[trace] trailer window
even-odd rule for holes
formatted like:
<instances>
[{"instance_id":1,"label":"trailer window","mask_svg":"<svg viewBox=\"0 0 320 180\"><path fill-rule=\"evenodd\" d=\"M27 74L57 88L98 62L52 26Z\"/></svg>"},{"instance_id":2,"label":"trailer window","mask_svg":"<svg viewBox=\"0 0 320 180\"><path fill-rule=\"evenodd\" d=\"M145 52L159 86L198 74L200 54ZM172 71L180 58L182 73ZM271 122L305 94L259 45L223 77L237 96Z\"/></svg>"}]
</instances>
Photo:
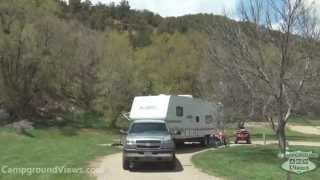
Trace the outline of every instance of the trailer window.
<instances>
[{"instance_id":1,"label":"trailer window","mask_svg":"<svg viewBox=\"0 0 320 180\"><path fill-rule=\"evenodd\" d=\"M200 120L199 116L196 116L196 121L198 124Z\"/></svg>"},{"instance_id":2,"label":"trailer window","mask_svg":"<svg viewBox=\"0 0 320 180\"><path fill-rule=\"evenodd\" d=\"M183 116L183 107L179 106L177 106L176 109L176 116L180 117Z\"/></svg>"}]
</instances>

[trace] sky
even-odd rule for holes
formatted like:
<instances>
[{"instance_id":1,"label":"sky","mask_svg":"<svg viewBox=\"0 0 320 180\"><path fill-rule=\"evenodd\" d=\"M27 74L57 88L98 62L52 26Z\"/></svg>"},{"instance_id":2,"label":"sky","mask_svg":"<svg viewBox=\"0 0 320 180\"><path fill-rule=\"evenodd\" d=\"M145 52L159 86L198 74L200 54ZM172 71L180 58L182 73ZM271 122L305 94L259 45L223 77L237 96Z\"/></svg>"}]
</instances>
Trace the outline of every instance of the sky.
<instances>
[{"instance_id":1,"label":"sky","mask_svg":"<svg viewBox=\"0 0 320 180\"><path fill-rule=\"evenodd\" d=\"M153 12L158 14L164 17L173 16L180 16L189 14L206 13L214 14L219 15L225 15L226 12L229 17L234 19L238 19L236 13L237 5L243 0L128 0L131 7L133 9L143 10L146 9ZM320 0L303 0L308 6L313 2L312 6L316 8L320 18ZM122 0L90 0L95 4L99 2L107 4L114 2L117 4ZM275 0L275 2L280 2L280 0ZM246 2L246 0L243 1Z\"/></svg>"},{"instance_id":2,"label":"sky","mask_svg":"<svg viewBox=\"0 0 320 180\"><path fill-rule=\"evenodd\" d=\"M223 15L225 11L229 14L235 11L236 5L239 0L129 0L129 3L132 9L140 9L138 10L146 9L158 14L164 17L173 16L180 16L188 14L205 13L210 13ZM118 3L122 0L90 0L94 3L100 2L108 4L112 2Z\"/></svg>"}]
</instances>

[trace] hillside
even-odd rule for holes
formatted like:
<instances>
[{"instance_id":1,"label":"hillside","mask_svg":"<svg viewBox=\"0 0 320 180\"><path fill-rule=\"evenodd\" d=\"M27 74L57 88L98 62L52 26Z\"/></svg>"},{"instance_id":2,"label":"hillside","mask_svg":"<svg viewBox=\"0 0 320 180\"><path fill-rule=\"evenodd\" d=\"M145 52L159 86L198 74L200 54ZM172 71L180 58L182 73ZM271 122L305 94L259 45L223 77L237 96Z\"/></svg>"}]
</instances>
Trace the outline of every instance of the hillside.
<instances>
[{"instance_id":1,"label":"hillside","mask_svg":"<svg viewBox=\"0 0 320 180\"><path fill-rule=\"evenodd\" d=\"M221 47L226 56L233 53L222 37L225 25L239 25L247 28L246 36L254 42L256 37L250 35L251 24L236 22L225 17L206 14L191 15L165 18L148 11L131 10L127 1L123 1L118 5L113 4L107 5L101 4L93 5L88 1L72 0L68 6L64 1L54 0L33 0L29 1L17 0L10 1L0 1L0 107L10 114L10 118L1 119L0 124L26 119L42 125L51 125L80 124L85 127L94 124L89 119L99 119L109 126L116 126L122 112L128 111L133 97L137 95L161 94L192 94L197 97L223 102L226 108L237 111L236 115L247 116L249 109L249 99L246 87L237 79L231 78L218 66L209 61L209 43L216 47ZM295 110L295 114L316 116L319 111L319 95L304 98L299 108ZM277 52L279 48L272 38L266 38L265 45L273 52ZM319 87L309 83L307 92L319 92Z\"/></svg>"}]
</instances>

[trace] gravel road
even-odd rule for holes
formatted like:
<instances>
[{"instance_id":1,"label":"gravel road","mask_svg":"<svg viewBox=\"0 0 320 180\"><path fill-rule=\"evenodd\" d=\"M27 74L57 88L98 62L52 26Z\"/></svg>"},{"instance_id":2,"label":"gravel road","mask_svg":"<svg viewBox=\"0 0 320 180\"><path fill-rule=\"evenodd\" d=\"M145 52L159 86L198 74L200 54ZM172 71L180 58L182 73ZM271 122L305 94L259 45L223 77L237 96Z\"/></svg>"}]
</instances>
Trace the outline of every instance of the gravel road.
<instances>
[{"instance_id":1,"label":"gravel road","mask_svg":"<svg viewBox=\"0 0 320 180\"><path fill-rule=\"evenodd\" d=\"M138 167L136 171L132 172L128 171L124 171L122 168L122 155L123 154L119 153L104 157L100 162L96 162L98 169L95 175L98 180L216 180L221 179L216 177L210 176L202 172L198 169L193 166L191 162L191 157L195 154L204 151L204 149L197 147L184 147L178 150L176 156L177 156L176 167L174 170L167 169L165 164L160 165L156 164L145 164Z\"/></svg>"}]
</instances>

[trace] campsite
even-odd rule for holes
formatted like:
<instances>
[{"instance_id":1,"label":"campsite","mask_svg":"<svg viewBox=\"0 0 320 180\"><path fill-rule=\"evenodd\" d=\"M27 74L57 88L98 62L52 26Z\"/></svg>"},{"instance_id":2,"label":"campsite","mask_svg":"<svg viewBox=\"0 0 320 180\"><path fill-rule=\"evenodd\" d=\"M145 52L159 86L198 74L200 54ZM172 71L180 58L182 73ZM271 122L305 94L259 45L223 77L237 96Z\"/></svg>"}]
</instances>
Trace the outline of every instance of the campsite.
<instances>
[{"instance_id":1,"label":"campsite","mask_svg":"<svg viewBox=\"0 0 320 180\"><path fill-rule=\"evenodd\" d=\"M320 2L316 0L154 0L0 0L0 180L195 180L234 180L311 180L320 179Z\"/></svg>"}]
</instances>

